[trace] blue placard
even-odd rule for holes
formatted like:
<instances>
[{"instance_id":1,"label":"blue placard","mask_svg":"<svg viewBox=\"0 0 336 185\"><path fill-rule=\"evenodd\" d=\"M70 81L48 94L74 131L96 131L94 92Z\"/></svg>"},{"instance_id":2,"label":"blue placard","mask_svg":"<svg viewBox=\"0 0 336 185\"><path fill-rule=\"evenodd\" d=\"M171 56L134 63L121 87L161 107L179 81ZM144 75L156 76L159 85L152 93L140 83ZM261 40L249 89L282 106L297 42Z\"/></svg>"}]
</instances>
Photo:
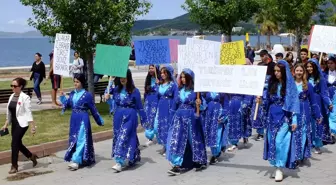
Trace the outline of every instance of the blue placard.
<instances>
[{"instance_id":1,"label":"blue placard","mask_svg":"<svg viewBox=\"0 0 336 185\"><path fill-rule=\"evenodd\" d=\"M171 62L170 51L169 39L156 39L154 40L145 40L135 41L134 44L136 60L136 65L141 65L160 64L164 64L169 63Z\"/></svg>"}]
</instances>

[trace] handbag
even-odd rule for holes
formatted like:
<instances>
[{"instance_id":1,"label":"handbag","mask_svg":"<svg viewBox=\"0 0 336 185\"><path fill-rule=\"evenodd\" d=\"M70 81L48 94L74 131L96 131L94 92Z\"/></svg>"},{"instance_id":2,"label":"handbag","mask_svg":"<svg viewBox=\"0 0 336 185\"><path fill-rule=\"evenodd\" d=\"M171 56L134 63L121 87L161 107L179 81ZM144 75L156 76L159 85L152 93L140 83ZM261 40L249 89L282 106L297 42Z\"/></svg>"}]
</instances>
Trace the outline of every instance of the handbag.
<instances>
[{"instance_id":1,"label":"handbag","mask_svg":"<svg viewBox=\"0 0 336 185\"><path fill-rule=\"evenodd\" d=\"M1 137L5 136L9 134L9 131L7 127L5 130L0 130L0 135Z\"/></svg>"}]
</instances>

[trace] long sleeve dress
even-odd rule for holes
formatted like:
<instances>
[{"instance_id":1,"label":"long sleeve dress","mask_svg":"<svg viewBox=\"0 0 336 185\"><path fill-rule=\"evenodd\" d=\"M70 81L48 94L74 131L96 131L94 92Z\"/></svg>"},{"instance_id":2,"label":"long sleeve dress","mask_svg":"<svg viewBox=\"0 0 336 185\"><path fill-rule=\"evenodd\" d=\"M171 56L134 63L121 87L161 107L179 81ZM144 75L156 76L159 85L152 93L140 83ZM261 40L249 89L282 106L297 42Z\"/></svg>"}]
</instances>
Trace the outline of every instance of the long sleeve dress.
<instances>
[{"instance_id":1,"label":"long sleeve dress","mask_svg":"<svg viewBox=\"0 0 336 185\"><path fill-rule=\"evenodd\" d=\"M264 160L269 160L270 164L278 168L290 167L288 165L292 162L296 162L288 160L296 153L292 150L291 143L292 136L291 125L293 124L297 124L297 117L296 113L290 112L283 110L283 108L285 101L285 97L281 96L280 92L281 88L281 85L278 85L278 89L276 94L268 94L265 100L265 108L267 112L267 122L266 120L267 125L266 136L264 139L264 152L263 156Z\"/></svg>"},{"instance_id":2,"label":"long sleeve dress","mask_svg":"<svg viewBox=\"0 0 336 185\"><path fill-rule=\"evenodd\" d=\"M336 93L336 72L334 71L328 71L325 76L325 78L327 81L327 85L329 93L329 97L334 107L332 111L330 111L329 118L329 126L332 134L336 134L336 95L335 97Z\"/></svg>"},{"instance_id":3,"label":"long sleeve dress","mask_svg":"<svg viewBox=\"0 0 336 185\"><path fill-rule=\"evenodd\" d=\"M314 97L313 87L312 85L308 83L308 89L306 90L303 89L303 85L301 82L300 84L296 84L299 93L300 107L300 114L297 114L297 130L293 133L295 140L294 138L295 157L295 161L303 160L305 158L310 158L311 156L312 140L311 134L312 130L311 125L312 118L313 116L314 120L321 119L322 117L320 110L316 102L315 95ZM290 164L293 166L296 164Z\"/></svg>"},{"instance_id":4,"label":"long sleeve dress","mask_svg":"<svg viewBox=\"0 0 336 185\"><path fill-rule=\"evenodd\" d=\"M158 94L158 84L156 84L156 79L155 77L153 78L152 76L150 89L144 96L144 106L148 121L148 127L146 128L145 135L147 139L152 140L153 140L155 135L157 135L158 131L158 121L155 122L155 118L157 113L158 103L159 99Z\"/></svg>"},{"instance_id":5,"label":"long sleeve dress","mask_svg":"<svg viewBox=\"0 0 336 185\"><path fill-rule=\"evenodd\" d=\"M95 158L92 135L89 112L90 111L94 119L98 125L103 126L104 122L97 110L91 94L83 89L78 91L76 90L72 91L68 99L64 96L60 97L63 107L63 112L67 109L72 109L72 112L70 120L69 139L69 146L66 152L64 159L69 162L71 161L80 165L90 165L95 163Z\"/></svg>"},{"instance_id":6,"label":"long sleeve dress","mask_svg":"<svg viewBox=\"0 0 336 185\"><path fill-rule=\"evenodd\" d=\"M256 96L253 101L253 105L252 106L250 118L252 123L252 128L257 130L257 132L258 134L263 135L264 133L266 118L266 113L264 109L265 106L262 105L263 101L262 102L261 105L258 106L258 110L256 120L254 120L254 115L256 107L257 102L256 101ZM266 99L268 87L268 81L270 77L269 75L267 76L266 77L265 84L264 86L262 100Z\"/></svg>"},{"instance_id":7,"label":"long sleeve dress","mask_svg":"<svg viewBox=\"0 0 336 185\"><path fill-rule=\"evenodd\" d=\"M237 145L240 139L246 137L244 127L243 119L244 115L243 114L243 110L246 106L245 101L245 97L244 95L234 94L224 94L228 97L224 98L228 100L229 101L225 105L224 109L226 109L228 114L227 116L228 118L228 127L227 125L228 131L228 139L231 145Z\"/></svg>"},{"instance_id":8,"label":"long sleeve dress","mask_svg":"<svg viewBox=\"0 0 336 185\"><path fill-rule=\"evenodd\" d=\"M158 96L159 100L154 125L157 125L157 136L158 142L159 144L164 146L164 148L167 144L168 131L172 121L173 113L173 106L175 106L175 100L178 95L178 88L175 82L172 81L167 84L163 84L159 85L158 90Z\"/></svg>"},{"instance_id":9,"label":"long sleeve dress","mask_svg":"<svg viewBox=\"0 0 336 185\"><path fill-rule=\"evenodd\" d=\"M178 166L184 168L192 168L194 163L201 165L206 165L207 161L207 157L203 132L201 121L201 117L195 115L196 105L196 93L192 91L188 91L182 88L179 93L176 99L176 105L174 105L175 114L172 121L172 124L169 130L167 149L167 153L166 158L174 167Z\"/></svg>"},{"instance_id":10,"label":"long sleeve dress","mask_svg":"<svg viewBox=\"0 0 336 185\"><path fill-rule=\"evenodd\" d=\"M332 140L328 121L329 123L328 117L329 111L328 106L332 104L330 100L328 91L327 84L324 78L321 78L319 82L315 83L315 81L313 77L309 78L309 83L313 86L315 99L323 117L322 123L321 124L317 124L315 120L312 118L312 137L314 147L315 147L319 148L323 146L323 141L327 142L331 142Z\"/></svg>"},{"instance_id":11,"label":"long sleeve dress","mask_svg":"<svg viewBox=\"0 0 336 185\"><path fill-rule=\"evenodd\" d=\"M138 113L140 117L140 121L143 126L147 125L147 120L145 111L144 111L141 99L140 91L136 87L132 93L126 92L125 88L119 92L117 87L110 92L113 96L116 106L116 108L113 119L113 137L112 156L116 161L116 162L122 166L125 166L126 160L128 160L128 165L133 166L137 162L141 161L140 153L138 135L137 137L138 117Z\"/></svg>"},{"instance_id":12,"label":"long sleeve dress","mask_svg":"<svg viewBox=\"0 0 336 185\"><path fill-rule=\"evenodd\" d=\"M213 156L217 157L220 155L222 146L222 142L224 134L225 125L224 124L226 118L224 115L223 107L222 102L224 94L220 93L212 92L206 92L208 93L203 93L204 100L206 101L206 109L203 113L203 116L204 132L206 144L211 150Z\"/></svg>"}]
</instances>

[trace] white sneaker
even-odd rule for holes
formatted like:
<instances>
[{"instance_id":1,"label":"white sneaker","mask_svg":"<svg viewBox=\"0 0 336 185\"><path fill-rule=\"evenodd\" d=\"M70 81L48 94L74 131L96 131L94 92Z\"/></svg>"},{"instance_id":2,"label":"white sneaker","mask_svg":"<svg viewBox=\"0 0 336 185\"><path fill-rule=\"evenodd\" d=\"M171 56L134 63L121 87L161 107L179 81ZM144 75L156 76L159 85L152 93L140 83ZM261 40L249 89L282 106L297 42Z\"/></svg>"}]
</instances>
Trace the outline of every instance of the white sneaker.
<instances>
[{"instance_id":1,"label":"white sneaker","mask_svg":"<svg viewBox=\"0 0 336 185\"><path fill-rule=\"evenodd\" d=\"M146 144L147 148L148 147L154 144L154 142L150 140L148 140L148 142Z\"/></svg>"},{"instance_id":2,"label":"white sneaker","mask_svg":"<svg viewBox=\"0 0 336 185\"><path fill-rule=\"evenodd\" d=\"M322 154L322 153L320 148L315 148L315 149L314 153L317 154Z\"/></svg>"},{"instance_id":3,"label":"white sneaker","mask_svg":"<svg viewBox=\"0 0 336 185\"><path fill-rule=\"evenodd\" d=\"M165 157L166 155L166 153L163 153L162 156Z\"/></svg>"},{"instance_id":4,"label":"white sneaker","mask_svg":"<svg viewBox=\"0 0 336 185\"><path fill-rule=\"evenodd\" d=\"M122 166L118 163L111 168L117 172L121 172L122 170Z\"/></svg>"},{"instance_id":5,"label":"white sneaker","mask_svg":"<svg viewBox=\"0 0 336 185\"><path fill-rule=\"evenodd\" d=\"M70 170L78 170L79 169L79 165L76 163L73 162L68 165L68 166Z\"/></svg>"},{"instance_id":6,"label":"white sneaker","mask_svg":"<svg viewBox=\"0 0 336 185\"><path fill-rule=\"evenodd\" d=\"M232 145L228 150L230 152L232 152L236 150L237 148L237 146L236 145Z\"/></svg>"},{"instance_id":7,"label":"white sneaker","mask_svg":"<svg viewBox=\"0 0 336 185\"><path fill-rule=\"evenodd\" d=\"M277 182L281 182L283 179L283 171L282 173L281 169L277 168L275 172L275 181Z\"/></svg>"}]
</instances>

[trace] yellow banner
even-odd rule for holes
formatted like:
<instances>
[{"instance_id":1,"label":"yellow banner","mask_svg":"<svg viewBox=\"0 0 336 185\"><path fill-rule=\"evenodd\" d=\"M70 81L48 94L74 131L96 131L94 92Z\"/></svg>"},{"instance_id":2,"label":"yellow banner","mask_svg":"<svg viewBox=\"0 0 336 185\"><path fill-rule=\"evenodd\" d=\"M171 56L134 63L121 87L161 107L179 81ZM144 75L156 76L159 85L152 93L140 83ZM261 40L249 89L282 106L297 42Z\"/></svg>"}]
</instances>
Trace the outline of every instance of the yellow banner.
<instances>
[{"instance_id":1,"label":"yellow banner","mask_svg":"<svg viewBox=\"0 0 336 185\"><path fill-rule=\"evenodd\" d=\"M246 64L245 58L244 43L243 41L238 41L236 42L224 43L221 45L221 49L220 64L223 65L242 65Z\"/></svg>"},{"instance_id":2,"label":"yellow banner","mask_svg":"<svg viewBox=\"0 0 336 185\"><path fill-rule=\"evenodd\" d=\"M246 36L246 42L249 42L249 34L247 32L245 38Z\"/></svg>"}]
</instances>

